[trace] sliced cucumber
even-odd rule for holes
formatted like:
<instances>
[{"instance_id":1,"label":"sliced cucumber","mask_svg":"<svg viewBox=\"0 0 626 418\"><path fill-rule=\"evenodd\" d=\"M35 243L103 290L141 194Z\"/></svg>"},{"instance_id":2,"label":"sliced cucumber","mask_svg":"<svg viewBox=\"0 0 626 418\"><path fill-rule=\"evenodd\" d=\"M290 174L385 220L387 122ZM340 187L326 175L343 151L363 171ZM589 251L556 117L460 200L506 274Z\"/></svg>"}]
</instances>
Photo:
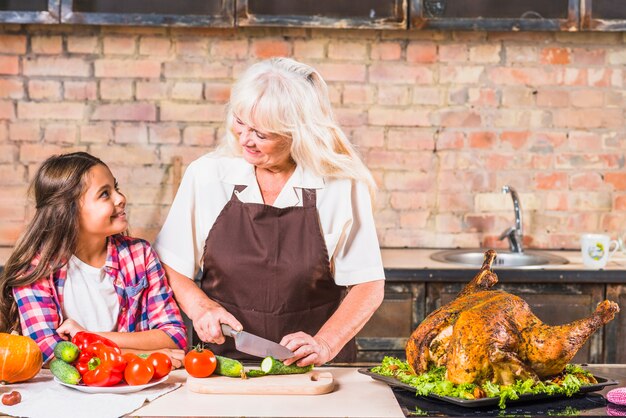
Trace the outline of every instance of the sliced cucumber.
<instances>
[{"instance_id":1,"label":"sliced cucumber","mask_svg":"<svg viewBox=\"0 0 626 418\"><path fill-rule=\"evenodd\" d=\"M252 378L264 376L267 374L264 371L256 369L254 369L246 372L246 376L249 378Z\"/></svg>"},{"instance_id":2,"label":"sliced cucumber","mask_svg":"<svg viewBox=\"0 0 626 418\"><path fill-rule=\"evenodd\" d=\"M296 365L295 363L287 366L282 362L270 356L268 356L262 361L261 365L261 369L265 374L272 375L297 374L305 373L313 369L313 365L302 367Z\"/></svg>"}]
</instances>

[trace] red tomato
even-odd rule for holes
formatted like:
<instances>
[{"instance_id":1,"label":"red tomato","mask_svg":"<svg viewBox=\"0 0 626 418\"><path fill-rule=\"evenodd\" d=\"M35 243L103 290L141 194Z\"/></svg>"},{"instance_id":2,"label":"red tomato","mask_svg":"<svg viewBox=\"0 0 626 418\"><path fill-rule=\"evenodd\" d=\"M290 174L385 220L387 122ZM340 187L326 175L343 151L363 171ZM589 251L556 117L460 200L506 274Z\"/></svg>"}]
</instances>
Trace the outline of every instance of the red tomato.
<instances>
[{"instance_id":1,"label":"red tomato","mask_svg":"<svg viewBox=\"0 0 626 418\"><path fill-rule=\"evenodd\" d=\"M137 358L129 362L126 367L124 371L124 377L126 381L129 385L142 385L147 384L151 380L154 375L155 371L153 366L148 361L141 358Z\"/></svg>"},{"instance_id":2,"label":"red tomato","mask_svg":"<svg viewBox=\"0 0 626 418\"><path fill-rule=\"evenodd\" d=\"M154 368L154 379L160 379L163 377L168 375L172 369L172 364L171 360L169 356L161 352L151 353L147 360L147 361L151 363Z\"/></svg>"},{"instance_id":3,"label":"red tomato","mask_svg":"<svg viewBox=\"0 0 626 418\"><path fill-rule=\"evenodd\" d=\"M126 353L122 355L123 359L128 363L130 363L130 362L140 358L139 356L133 353Z\"/></svg>"},{"instance_id":4,"label":"red tomato","mask_svg":"<svg viewBox=\"0 0 626 418\"><path fill-rule=\"evenodd\" d=\"M184 365L187 372L193 377L202 378L210 376L214 371L217 365L217 361L214 354L210 350L202 348L201 346L197 346L186 354L184 361Z\"/></svg>"}]
</instances>

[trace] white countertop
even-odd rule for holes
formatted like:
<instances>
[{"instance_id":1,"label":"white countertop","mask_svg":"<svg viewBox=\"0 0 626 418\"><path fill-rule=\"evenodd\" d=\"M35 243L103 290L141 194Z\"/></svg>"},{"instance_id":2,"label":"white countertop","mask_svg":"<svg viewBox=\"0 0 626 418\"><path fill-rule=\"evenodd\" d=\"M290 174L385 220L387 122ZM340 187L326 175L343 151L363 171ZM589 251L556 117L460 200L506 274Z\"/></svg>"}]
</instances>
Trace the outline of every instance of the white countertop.
<instances>
[{"instance_id":1,"label":"white countertop","mask_svg":"<svg viewBox=\"0 0 626 418\"><path fill-rule=\"evenodd\" d=\"M100 418L116 416L161 416L236 417L246 416L263 417L370 417L392 418L404 416L390 386L359 373L357 367L321 367L314 370L332 373L335 383L333 392L321 395L275 395L205 394L189 391L186 384L187 374L184 369L174 370L165 382L142 391L125 394L111 394L104 388L96 388L88 393L68 388L54 381L50 370L44 369L34 378L26 382L3 386L0 394L15 390L22 394L22 402L14 407L0 405L0 415L6 414L24 416L46 417L91 416Z\"/></svg>"},{"instance_id":2,"label":"white countertop","mask_svg":"<svg viewBox=\"0 0 626 418\"><path fill-rule=\"evenodd\" d=\"M439 251L450 250L445 248L437 249L402 249L385 248L381 249L384 267L388 269L465 269L476 270L476 268L459 264L446 263L433 260L430 258L431 254ZM561 270L589 270L582 264L582 254L578 251L531 250L534 252L543 252L560 256L565 258L570 262L567 264L538 266L530 269ZM617 271L626 269L626 254L618 251L609 261L604 270L615 270Z\"/></svg>"},{"instance_id":3,"label":"white countertop","mask_svg":"<svg viewBox=\"0 0 626 418\"><path fill-rule=\"evenodd\" d=\"M332 372L336 383L334 392L322 395L238 395L204 394L189 391L185 385L147 404L131 414L135 416L232 416L287 417L398 417L404 416L389 386L357 372L356 367L324 367L317 369ZM184 383L187 377L185 370L175 370L168 381Z\"/></svg>"}]
</instances>

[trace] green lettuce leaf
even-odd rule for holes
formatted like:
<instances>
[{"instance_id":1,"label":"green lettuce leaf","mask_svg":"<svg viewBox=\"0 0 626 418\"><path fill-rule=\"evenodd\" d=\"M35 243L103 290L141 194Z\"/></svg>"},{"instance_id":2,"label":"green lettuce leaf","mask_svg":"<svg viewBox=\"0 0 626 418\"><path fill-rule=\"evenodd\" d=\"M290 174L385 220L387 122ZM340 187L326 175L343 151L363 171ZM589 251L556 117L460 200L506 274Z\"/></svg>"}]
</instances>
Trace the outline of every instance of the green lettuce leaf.
<instances>
[{"instance_id":1,"label":"green lettuce leaf","mask_svg":"<svg viewBox=\"0 0 626 418\"><path fill-rule=\"evenodd\" d=\"M504 409L508 400L515 400L524 394L539 394L571 396L579 391L581 387L595 382L592 374L577 365L567 365L563 373L552 380L541 381L537 382L532 379L518 380L513 385L498 385L489 381L479 386L488 398L499 398L499 408ZM465 399L475 399L474 395L477 385L469 383L457 385L446 379L446 368L442 366L438 367L432 367L425 373L418 375L413 374L407 362L396 358L387 356L382 360L381 365L372 368L371 371L380 375L394 378L415 388L417 395L425 396L430 394Z\"/></svg>"}]
</instances>

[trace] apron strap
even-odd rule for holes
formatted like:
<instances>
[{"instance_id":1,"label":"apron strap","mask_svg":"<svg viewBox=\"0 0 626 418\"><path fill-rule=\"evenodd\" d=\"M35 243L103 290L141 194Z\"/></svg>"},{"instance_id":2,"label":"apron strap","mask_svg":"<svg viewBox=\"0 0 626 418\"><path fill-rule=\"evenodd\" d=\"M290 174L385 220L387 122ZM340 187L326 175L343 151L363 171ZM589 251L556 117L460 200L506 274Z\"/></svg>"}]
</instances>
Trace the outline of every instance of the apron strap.
<instances>
[{"instance_id":1,"label":"apron strap","mask_svg":"<svg viewBox=\"0 0 626 418\"><path fill-rule=\"evenodd\" d=\"M240 193L247 188L247 185L235 185L234 188L231 198L235 197L235 192Z\"/></svg>"},{"instance_id":2,"label":"apron strap","mask_svg":"<svg viewBox=\"0 0 626 418\"><path fill-rule=\"evenodd\" d=\"M303 188L302 191L303 203L303 207L316 207L316 189L307 189Z\"/></svg>"}]
</instances>

